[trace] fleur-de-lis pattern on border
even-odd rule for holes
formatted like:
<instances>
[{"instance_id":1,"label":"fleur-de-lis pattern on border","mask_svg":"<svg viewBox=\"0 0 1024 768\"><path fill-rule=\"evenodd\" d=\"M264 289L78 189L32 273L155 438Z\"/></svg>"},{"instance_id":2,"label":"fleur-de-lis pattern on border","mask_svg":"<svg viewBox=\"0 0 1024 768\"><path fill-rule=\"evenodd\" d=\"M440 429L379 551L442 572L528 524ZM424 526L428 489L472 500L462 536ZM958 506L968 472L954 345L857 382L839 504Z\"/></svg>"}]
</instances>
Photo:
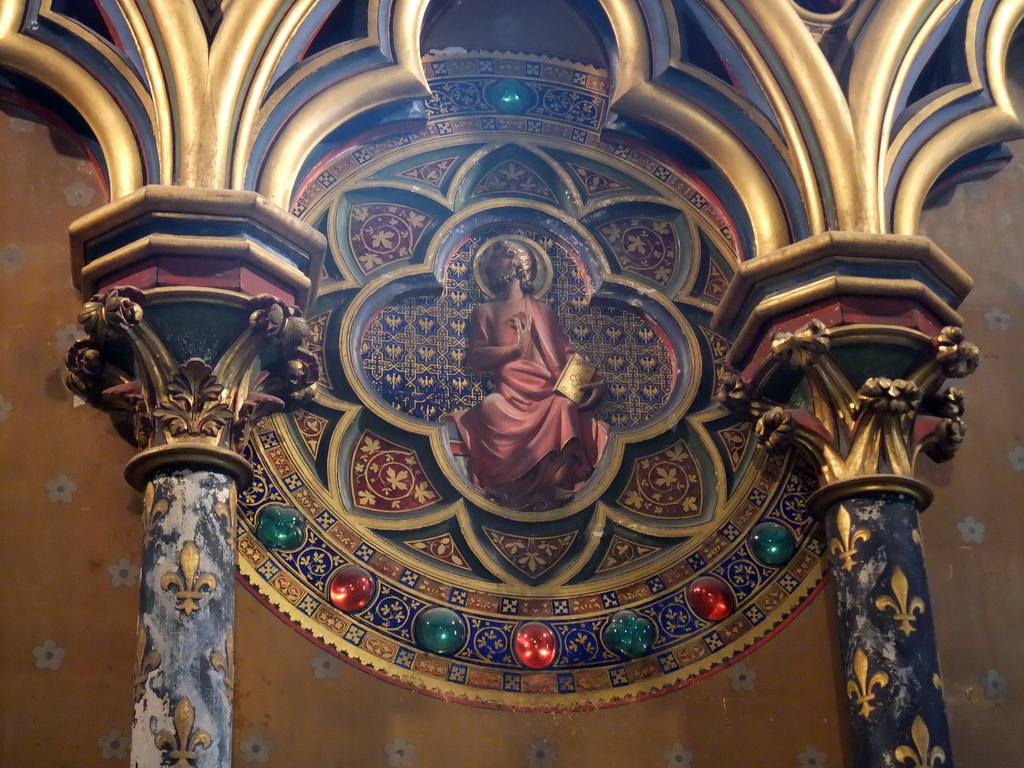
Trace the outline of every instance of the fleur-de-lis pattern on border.
<instances>
[{"instance_id":1,"label":"fleur-de-lis pattern on border","mask_svg":"<svg viewBox=\"0 0 1024 768\"><path fill-rule=\"evenodd\" d=\"M883 671L877 671L869 675L869 660L867 654L859 647L855 652L853 662L855 678L848 681L847 686L848 698L854 699L854 704L860 707L859 714L867 720L876 707L869 703L876 699L875 688L881 689L887 687L889 680L889 675Z\"/></svg>"},{"instance_id":2,"label":"fleur-de-lis pattern on border","mask_svg":"<svg viewBox=\"0 0 1024 768\"><path fill-rule=\"evenodd\" d=\"M190 540L185 542L179 555L179 573L167 572L162 576L160 584L162 589L172 591L177 603L175 607L186 615L190 615L200 608L199 602L217 587L216 577L211 573L199 573L200 553L194 542Z\"/></svg>"},{"instance_id":3,"label":"fleur-de-lis pattern on border","mask_svg":"<svg viewBox=\"0 0 1024 768\"><path fill-rule=\"evenodd\" d=\"M906 576L900 567L896 567L890 581L892 595L882 595L876 598L875 604L878 609L884 611L893 610L893 619L900 622L900 630L908 636L915 631L913 623L917 617L915 614L923 614L925 610L925 602L919 597L909 597L909 584Z\"/></svg>"},{"instance_id":4,"label":"fleur-de-lis pattern on border","mask_svg":"<svg viewBox=\"0 0 1024 768\"><path fill-rule=\"evenodd\" d=\"M164 759L171 768L191 768L197 765L198 748L207 749L212 745L212 738L209 732L194 728L195 720L195 710L187 696L181 696L173 712L174 734L165 729L160 730L154 737L155 745L164 753Z\"/></svg>"},{"instance_id":5,"label":"fleur-de-lis pattern on border","mask_svg":"<svg viewBox=\"0 0 1024 768\"><path fill-rule=\"evenodd\" d=\"M914 720L911 729L911 736L913 743L913 747L905 745L898 746L893 753L898 763L911 768L935 768L946 763L946 753L940 746L930 746L930 735L926 724L919 714Z\"/></svg>"},{"instance_id":6,"label":"fleur-de-lis pattern on border","mask_svg":"<svg viewBox=\"0 0 1024 768\"><path fill-rule=\"evenodd\" d=\"M845 506L840 505L837 517L837 523L840 536L832 539L830 543L830 551L838 555L843 561L843 570L851 571L856 563L855 556L859 553L855 545L859 542L867 542L871 537L871 533L866 529L853 526L851 516Z\"/></svg>"}]
</instances>

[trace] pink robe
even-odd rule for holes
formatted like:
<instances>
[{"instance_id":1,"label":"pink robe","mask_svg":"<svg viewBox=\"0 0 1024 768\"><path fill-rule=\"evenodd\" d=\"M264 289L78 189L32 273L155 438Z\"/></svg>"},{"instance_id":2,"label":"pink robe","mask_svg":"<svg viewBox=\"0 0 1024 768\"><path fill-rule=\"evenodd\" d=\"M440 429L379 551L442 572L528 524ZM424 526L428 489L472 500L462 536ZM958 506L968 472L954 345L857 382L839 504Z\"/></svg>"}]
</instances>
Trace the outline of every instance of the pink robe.
<instances>
[{"instance_id":1,"label":"pink robe","mask_svg":"<svg viewBox=\"0 0 1024 768\"><path fill-rule=\"evenodd\" d=\"M550 307L527 295L522 309L532 320L530 345L522 356L500 365L494 371L496 390L471 409L452 414L468 453L472 480L498 502L515 509L550 509L568 500L592 472L607 442L607 426L597 420L593 411L581 411L574 402L553 389L561 371L574 351ZM476 349L515 344L516 330L496 319L492 303L474 308L469 353Z\"/></svg>"}]
</instances>

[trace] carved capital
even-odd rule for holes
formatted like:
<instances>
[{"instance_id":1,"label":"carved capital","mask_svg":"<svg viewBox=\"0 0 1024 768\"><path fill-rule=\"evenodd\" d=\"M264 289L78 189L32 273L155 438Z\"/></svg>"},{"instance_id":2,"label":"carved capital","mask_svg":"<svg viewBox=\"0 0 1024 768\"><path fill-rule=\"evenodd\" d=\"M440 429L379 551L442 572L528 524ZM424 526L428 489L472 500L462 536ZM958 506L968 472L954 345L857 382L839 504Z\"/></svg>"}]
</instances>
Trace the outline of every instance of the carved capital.
<instances>
[{"instance_id":1,"label":"carved capital","mask_svg":"<svg viewBox=\"0 0 1024 768\"><path fill-rule=\"evenodd\" d=\"M87 319L87 337L73 344L66 356L67 374L65 380L69 388L100 406L129 413L134 441L143 452L175 446L174 456L181 458L183 449L193 450L192 463L199 462L205 449L240 451L248 439L254 421L266 415L314 398L320 373L319 361L305 344L310 333L299 309L264 293L246 303L248 324L213 364L196 356L179 362L142 312L147 296L133 289L116 288L87 301L80 316ZM135 379L114 364L104 352L106 342L115 337L126 338L134 354L137 373ZM275 343L282 351L273 367L252 374L252 366L262 348Z\"/></svg>"},{"instance_id":2,"label":"carved capital","mask_svg":"<svg viewBox=\"0 0 1024 768\"><path fill-rule=\"evenodd\" d=\"M720 378L718 397L734 413L754 420L757 439L771 452L783 451L795 442L817 459L824 485L849 482L868 477L876 486L879 477L912 478L915 459L921 451L938 462L953 457L966 433L963 392L955 388L939 389L945 375L970 373L976 366L977 349L963 340L958 328L945 328L934 341L919 334L915 337L917 361L903 377L871 376L856 386L856 372L843 367L841 349L846 338L865 348L864 333L858 329L829 330L822 321L815 319L792 331L774 333L771 338L771 366L758 380L758 388L747 386L739 374L731 372ZM779 392L779 386L771 386L772 376L784 367L801 371L805 385L794 390L789 402L773 402L757 395L766 391ZM887 329L873 329L881 350Z\"/></svg>"},{"instance_id":3,"label":"carved capital","mask_svg":"<svg viewBox=\"0 0 1024 768\"><path fill-rule=\"evenodd\" d=\"M255 419L315 397L320 364L307 345L311 334L300 309L310 298L321 270L325 243L321 235L253 193L149 186L84 217L73 225L71 234L77 277L89 297L78 316L87 336L68 350L66 385L94 404L129 414L129 431L140 452L126 471L133 485L144 486L147 473L167 464L211 465L247 483L251 470L239 455ZM195 286L161 281L190 260ZM274 362L260 371L254 363L264 358ZM248 285L260 286L261 292L248 293ZM278 348L271 356L262 354L270 346ZM182 234L192 221L194 234Z\"/></svg>"},{"instance_id":4,"label":"carved capital","mask_svg":"<svg viewBox=\"0 0 1024 768\"><path fill-rule=\"evenodd\" d=\"M915 460L921 452L940 462L952 458L966 434L963 392L943 386L944 379L965 377L978 367L978 348L965 340L955 308L971 287L970 277L925 237L827 232L742 263L716 312L713 327L732 341L727 360L737 371L719 379L718 399L735 415L755 421L755 433L765 449L779 451L794 443L813 458L833 501L861 484L901 490L926 501L926 494L912 478Z\"/></svg>"}]
</instances>

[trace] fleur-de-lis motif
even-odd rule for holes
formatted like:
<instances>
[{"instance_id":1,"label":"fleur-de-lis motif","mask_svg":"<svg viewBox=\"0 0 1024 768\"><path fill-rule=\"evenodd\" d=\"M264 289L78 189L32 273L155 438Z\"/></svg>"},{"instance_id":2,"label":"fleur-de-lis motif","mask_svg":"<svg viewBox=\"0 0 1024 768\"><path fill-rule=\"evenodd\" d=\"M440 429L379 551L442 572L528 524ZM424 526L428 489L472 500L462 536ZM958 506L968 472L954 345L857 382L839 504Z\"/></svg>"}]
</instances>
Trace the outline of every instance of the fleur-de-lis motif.
<instances>
[{"instance_id":1,"label":"fleur-de-lis motif","mask_svg":"<svg viewBox=\"0 0 1024 768\"><path fill-rule=\"evenodd\" d=\"M225 654L218 651L212 652L210 656L211 666L215 669L219 670L223 673L229 699L233 696L234 676L233 649L233 636L229 635L226 641L225 650Z\"/></svg>"},{"instance_id":2,"label":"fleur-de-lis motif","mask_svg":"<svg viewBox=\"0 0 1024 768\"><path fill-rule=\"evenodd\" d=\"M216 437L234 416L230 407L221 400L224 388L216 379L210 366L200 359L194 358L182 364L167 386L167 395L152 413L174 438L186 435L192 437Z\"/></svg>"},{"instance_id":3,"label":"fleur-de-lis motif","mask_svg":"<svg viewBox=\"0 0 1024 768\"><path fill-rule=\"evenodd\" d=\"M165 499L154 500L152 496L152 485L147 490L144 504L143 517L143 528L142 545L144 550L150 544L154 537L158 518L167 513L169 509L169 502Z\"/></svg>"},{"instance_id":4,"label":"fleur-de-lis motif","mask_svg":"<svg viewBox=\"0 0 1024 768\"><path fill-rule=\"evenodd\" d=\"M834 537L830 543L830 551L839 555L843 562L843 570L851 571L856 562L855 557L858 553L856 546L858 542L867 542L871 537L871 533L867 529L854 527L850 515L845 506L840 505L837 515L837 523L839 530L839 537Z\"/></svg>"},{"instance_id":5,"label":"fleur-de-lis motif","mask_svg":"<svg viewBox=\"0 0 1024 768\"><path fill-rule=\"evenodd\" d=\"M887 673L883 671L876 672L869 677L869 663L867 655L862 649L858 648L854 654L853 664L855 679L849 680L847 686L848 698L854 699L854 704L860 706L859 714L867 720L876 707L869 703L876 699L876 694L871 691L876 688L884 688L888 685L889 677Z\"/></svg>"},{"instance_id":6,"label":"fleur-de-lis motif","mask_svg":"<svg viewBox=\"0 0 1024 768\"><path fill-rule=\"evenodd\" d=\"M897 747L894 753L896 760L902 764L910 760L909 768L935 768L941 763L946 763L946 754L940 746L930 747L930 736L927 726L919 715L916 716L911 728L911 734L914 745L913 747L904 745Z\"/></svg>"},{"instance_id":7,"label":"fleur-de-lis motif","mask_svg":"<svg viewBox=\"0 0 1024 768\"><path fill-rule=\"evenodd\" d=\"M177 603L176 608L189 615L200 608L198 602L217 586L216 577L210 573L199 573L200 554L194 542L189 539L184 545L179 555L179 573L166 572L161 579L161 589L168 590L174 588Z\"/></svg>"},{"instance_id":8,"label":"fleur-de-lis motif","mask_svg":"<svg viewBox=\"0 0 1024 768\"><path fill-rule=\"evenodd\" d=\"M148 643L148 636L144 625L140 625L137 639L134 684L134 700L139 702L145 691L145 686L150 673L158 668L162 660L161 654L155 649L147 653Z\"/></svg>"},{"instance_id":9,"label":"fleur-de-lis motif","mask_svg":"<svg viewBox=\"0 0 1024 768\"><path fill-rule=\"evenodd\" d=\"M201 747L205 750L211 746L212 740L210 733L201 729L193 729L195 716L194 708L187 696L182 696L178 702L173 712L174 734L163 728L155 736L155 745L165 753L165 761L174 760L168 768L192 768L198 757L196 750Z\"/></svg>"},{"instance_id":10,"label":"fleur-de-lis motif","mask_svg":"<svg viewBox=\"0 0 1024 768\"><path fill-rule=\"evenodd\" d=\"M923 614L925 610L925 602L919 597L912 597L908 603L909 585L905 573L897 566L891 578L891 584L893 596L883 595L876 598L876 607L880 610L892 609L893 613L893 619L901 622L900 628L908 637L915 629L911 624L918 617L914 614Z\"/></svg>"},{"instance_id":11,"label":"fleur-de-lis motif","mask_svg":"<svg viewBox=\"0 0 1024 768\"><path fill-rule=\"evenodd\" d=\"M217 501L212 508L215 514L223 520L228 538L229 544L233 544L236 533L237 491L234 485L232 485L229 494L229 498L227 503Z\"/></svg>"}]
</instances>

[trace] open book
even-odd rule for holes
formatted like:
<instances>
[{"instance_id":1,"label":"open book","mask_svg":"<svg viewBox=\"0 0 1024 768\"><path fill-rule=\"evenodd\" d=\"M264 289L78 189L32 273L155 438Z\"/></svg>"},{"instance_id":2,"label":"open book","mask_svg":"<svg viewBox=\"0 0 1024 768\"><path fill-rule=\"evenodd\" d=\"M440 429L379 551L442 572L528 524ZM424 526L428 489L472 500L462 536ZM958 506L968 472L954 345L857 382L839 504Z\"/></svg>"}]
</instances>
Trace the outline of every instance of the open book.
<instances>
[{"instance_id":1,"label":"open book","mask_svg":"<svg viewBox=\"0 0 1024 768\"><path fill-rule=\"evenodd\" d=\"M567 397L577 404L582 400L584 393L582 388L591 383L596 373L595 367L582 356L575 352L568 361L555 384L554 390Z\"/></svg>"}]
</instances>

